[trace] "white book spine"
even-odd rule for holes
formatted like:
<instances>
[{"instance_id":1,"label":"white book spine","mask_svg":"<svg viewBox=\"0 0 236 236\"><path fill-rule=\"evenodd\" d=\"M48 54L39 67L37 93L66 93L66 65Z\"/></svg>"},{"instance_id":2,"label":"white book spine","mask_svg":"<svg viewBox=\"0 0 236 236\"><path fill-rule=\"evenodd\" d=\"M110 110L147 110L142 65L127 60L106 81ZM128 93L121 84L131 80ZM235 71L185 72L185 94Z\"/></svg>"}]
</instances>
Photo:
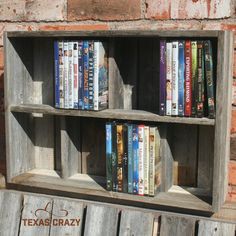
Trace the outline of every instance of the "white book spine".
<instances>
[{"instance_id":1,"label":"white book spine","mask_svg":"<svg viewBox=\"0 0 236 236\"><path fill-rule=\"evenodd\" d=\"M99 110L99 52L100 42L96 41L94 43L94 110Z\"/></svg>"},{"instance_id":2,"label":"white book spine","mask_svg":"<svg viewBox=\"0 0 236 236\"><path fill-rule=\"evenodd\" d=\"M166 115L171 115L172 97L172 44L171 42L167 42L166 45Z\"/></svg>"},{"instance_id":3,"label":"white book spine","mask_svg":"<svg viewBox=\"0 0 236 236\"><path fill-rule=\"evenodd\" d=\"M177 116L178 114L178 61L179 63L178 58L179 51L178 46L178 41L174 42L172 42L172 109L171 114Z\"/></svg>"},{"instance_id":4,"label":"white book spine","mask_svg":"<svg viewBox=\"0 0 236 236\"><path fill-rule=\"evenodd\" d=\"M63 41L58 41L59 53L59 82L60 98L60 108L64 108L64 56L63 45Z\"/></svg>"},{"instance_id":5,"label":"white book spine","mask_svg":"<svg viewBox=\"0 0 236 236\"><path fill-rule=\"evenodd\" d=\"M144 129L144 165L143 163L144 169L144 193L145 195L149 195L149 126L145 126Z\"/></svg>"},{"instance_id":6,"label":"white book spine","mask_svg":"<svg viewBox=\"0 0 236 236\"><path fill-rule=\"evenodd\" d=\"M64 49L64 101L65 99L64 104L64 108L69 108L69 99L68 82L68 74L69 70L68 57L68 41L64 41L63 47Z\"/></svg>"},{"instance_id":7,"label":"white book spine","mask_svg":"<svg viewBox=\"0 0 236 236\"><path fill-rule=\"evenodd\" d=\"M68 96L69 108L73 108L74 107L73 98L74 82L73 84L74 79L73 66L73 42L70 41L68 44L68 64L69 68L68 77Z\"/></svg>"},{"instance_id":8,"label":"white book spine","mask_svg":"<svg viewBox=\"0 0 236 236\"><path fill-rule=\"evenodd\" d=\"M162 179L162 163L160 153L160 139L161 141L160 134L158 128L156 129L155 142L155 159L154 163L155 169L155 182L154 193L160 192L161 191Z\"/></svg>"},{"instance_id":9,"label":"white book spine","mask_svg":"<svg viewBox=\"0 0 236 236\"><path fill-rule=\"evenodd\" d=\"M138 152L139 150L139 187L138 194L140 195L144 195L144 126L140 125L138 127L138 139L139 147Z\"/></svg>"},{"instance_id":10,"label":"white book spine","mask_svg":"<svg viewBox=\"0 0 236 236\"><path fill-rule=\"evenodd\" d=\"M154 196L155 192L154 190L155 188L155 149L156 131L157 127L150 127L149 142L150 142L149 145L150 149L149 154L149 194L150 196Z\"/></svg>"},{"instance_id":11,"label":"white book spine","mask_svg":"<svg viewBox=\"0 0 236 236\"><path fill-rule=\"evenodd\" d=\"M78 94L79 90L78 85L79 84L78 75L78 42L74 42L73 45L73 65L74 79L74 83L73 100L74 104L73 108L78 109L78 105L79 93Z\"/></svg>"}]
</instances>

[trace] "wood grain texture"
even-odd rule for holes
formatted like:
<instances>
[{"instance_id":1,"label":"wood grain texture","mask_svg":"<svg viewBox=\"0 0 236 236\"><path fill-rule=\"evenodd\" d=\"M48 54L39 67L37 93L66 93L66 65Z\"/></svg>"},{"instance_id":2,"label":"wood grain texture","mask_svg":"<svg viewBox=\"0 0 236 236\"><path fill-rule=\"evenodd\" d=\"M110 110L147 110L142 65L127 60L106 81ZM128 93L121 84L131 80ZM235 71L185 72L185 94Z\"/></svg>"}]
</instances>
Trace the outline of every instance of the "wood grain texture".
<instances>
[{"instance_id":1,"label":"wood grain texture","mask_svg":"<svg viewBox=\"0 0 236 236\"><path fill-rule=\"evenodd\" d=\"M150 112L139 110L135 110L113 109L108 109L101 111L96 112L94 111L75 110L57 109L47 105L25 104L20 105L11 105L10 110L15 112L32 113L49 114L53 115L66 116L94 117L95 118L112 119L131 120L156 122L169 123L193 124L214 126L216 120L205 118L190 118L182 117L160 116Z\"/></svg>"},{"instance_id":2,"label":"wood grain texture","mask_svg":"<svg viewBox=\"0 0 236 236\"><path fill-rule=\"evenodd\" d=\"M230 154L230 136L231 114L231 107L232 79L233 39L233 33L228 31L219 33L218 43L217 68L217 80L216 103L216 123L215 127L214 160L213 187L213 203L212 203L214 211L218 211L222 205L225 201L228 190L228 162Z\"/></svg>"},{"instance_id":3,"label":"wood grain texture","mask_svg":"<svg viewBox=\"0 0 236 236\"><path fill-rule=\"evenodd\" d=\"M160 236L174 235L179 236L193 236L195 232L195 219L180 217L163 215L161 218L161 225L160 232Z\"/></svg>"},{"instance_id":4,"label":"wood grain texture","mask_svg":"<svg viewBox=\"0 0 236 236\"><path fill-rule=\"evenodd\" d=\"M150 213L146 213L135 211L127 210L123 210L121 213L120 227L119 234L121 236L131 236L129 235L141 236L145 235L146 236L152 236L153 229L154 215Z\"/></svg>"},{"instance_id":5,"label":"wood grain texture","mask_svg":"<svg viewBox=\"0 0 236 236\"><path fill-rule=\"evenodd\" d=\"M101 206L91 204L87 206L87 211L85 225L84 235L91 236L97 235L98 236L115 236L117 235L118 221L118 213L119 213L118 209L114 208Z\"/></svg>"},{"instance_id":6,"label":"wood grain texture","mask_svg":"<svg viewBox=\"0 0 236 236\"><path fill-rule=\"evenodd\" d=\"M0 193L0 235L18 235L18 231L20 226L21 216L21 211L23 199L23 195L20 193L13 193L2 191Z\"/></svg>"},{"instance_id":7,"label":"wood grain texture","mask_svg":"<svg viewBox=\"0 0 236 236\"><path fill-rule=\"evenodd\" d=\"M201 236L206 236L210 235L219 236L235 236L236 231L235 230L235 224L226 223L214 221L200 220L199 222L198 231L198 235Z\"/></svg>"}]
</instances>

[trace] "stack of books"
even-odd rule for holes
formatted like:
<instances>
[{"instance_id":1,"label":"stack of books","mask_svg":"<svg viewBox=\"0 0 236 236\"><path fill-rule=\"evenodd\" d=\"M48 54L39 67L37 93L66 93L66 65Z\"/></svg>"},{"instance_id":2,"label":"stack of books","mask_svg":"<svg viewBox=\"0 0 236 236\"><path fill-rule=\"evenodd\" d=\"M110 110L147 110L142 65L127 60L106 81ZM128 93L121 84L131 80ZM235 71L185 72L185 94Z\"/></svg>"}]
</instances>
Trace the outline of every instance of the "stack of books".
<instances>
[{"instance_id":1,"label":"stack of books","mask_svg":"<svg viewBox=\"0 0 236 236\"><path fill-rule=\"evenodd\" d=\"M160 145L160 137L158 128L150 126L133 124L128 123L122 124L114 122L106 123L106 157L107 179L107 190L110 191L129 193L133 194L153 196L160 191L161 185L161 168Z\"/></svg>"},{"instance_id":2,"label":"stack of books","mask_svg":"<svg viewBox=\"0 0 236 236\"><path fill-rule=\"evenodd\" d=\"M160 92L159 96L160 100L159 114L162 115L181 116L192 117L202 117L206 116L210 118L215 118L215 91L214 82L215 84L212 55L212 44L210 40L204 40L198 41L184 40L174 41L160 40Z\"/></svg>"},{"instance_id":3,"label":"stack of books","mask_svg":"<svg viewBox=\"0 0 236 236\"><path fill-rule=\"evenodd\" d=\"M58 40L54 42L55 88L55 108L91 110L97 110L106 109L108 104L108 67L107 46L106 42L104 42L93 40L75 40L71 41L67 40Z\"/></svg>"}]
</instances>

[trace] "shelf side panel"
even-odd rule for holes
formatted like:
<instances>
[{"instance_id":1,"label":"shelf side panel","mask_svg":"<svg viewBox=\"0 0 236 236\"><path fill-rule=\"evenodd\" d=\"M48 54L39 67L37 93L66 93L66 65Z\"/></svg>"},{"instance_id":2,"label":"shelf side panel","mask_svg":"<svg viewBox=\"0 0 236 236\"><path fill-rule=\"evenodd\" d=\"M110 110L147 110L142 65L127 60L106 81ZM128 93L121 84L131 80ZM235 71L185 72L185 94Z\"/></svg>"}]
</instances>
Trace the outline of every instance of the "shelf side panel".
<instances>
[{"instance_id":1,"label":"shelf side panel","mask_svg":"<svg viewBox=\"0 0 236 236\"><path fill-rule=\"evenodd\" d=\"M217 68L217 80L216 103L216 123L215 128L214 161L213 189L213 210L217 212L225 201L228 190L228 167L230 144L230 136L231 114L231 99L232 87L233 47L233 33L229 31L219 32L218 43Z\"/></svg>"}]
</instances>

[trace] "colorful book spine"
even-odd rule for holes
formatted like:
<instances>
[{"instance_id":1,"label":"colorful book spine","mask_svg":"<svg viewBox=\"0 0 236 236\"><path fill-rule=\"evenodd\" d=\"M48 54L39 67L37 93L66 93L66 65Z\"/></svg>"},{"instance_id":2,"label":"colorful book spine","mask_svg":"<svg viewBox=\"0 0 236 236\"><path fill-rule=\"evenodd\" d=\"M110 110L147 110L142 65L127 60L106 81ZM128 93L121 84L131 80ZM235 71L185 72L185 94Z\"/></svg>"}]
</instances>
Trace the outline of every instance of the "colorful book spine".
<instances>
[{"instance_id":1,"label":"colorful book spine","mask_svg":"<svg viewBox=\"0 0 236 236\"><path fill-rule=\"evenodd\" d=\"M178 62L179 60L178 67L178 115L180 116L184 116L184 93L185 77L184 72L185 74L185 42L183 41L179 41L179 57Z\"/></svg>"},{"instance_id":2,"label":"colorful book spine","mask_svg":"<svg viewBox=\"0 0 236 236\"><path fill-rule=\"evenodd\" d=\"M204 65L203 48L203 41L198 41L197 46L197 52L198 70L198 75L197 92L197 116L199 117L203 117L204 113Z\"/></svg>"},{"instance_id":3,"label":"colorful book spine","mask_svg":"<svg viewBox=\"0 0 236 236\"><path fill-rule=\"evenodd\" d=\"M123 157L124 153L123 140L123 130L122 132L123 126L119 124L116 126L117 132L117 188L118 192L123 192Z\"/></svg>"},{"instance_id":4,"label":"colorful book spine","mask_svg":"<svg viewBox=\"0 0 236 236\"><path fill-rule=\"evenodd\" d=\"M194 117L195 117L197 113L196 114L197 102L197 88L198 78L197 57L197 41L191 41L191 45L192 63L192 114L190 114Z\"/></svg>"},{"instance_id":5,"label":"colorful book spine","mask_svg":"<svg viewBox=\"0 0 236 236\"><path fill-rule=\"evenodd\" d=\"M112 125L112 182L113 184L112 189L114 192L118 191L117 174L117 141L116 143L117 138L117 134L116 125L114 121L111 125Z\"/></svg>"},{"instance_id":6,"label":"colorful book spine","mask_svg":"<svg viewBox=\"0 0 236 236\"><path fill-rule=\"evenodd\" d=\"M144 158L143 162L144 176L144 193L145 195L149 195L149 126L144 126L144 141L143 139L144 145Z\"/></svg>"},{"instance_id":7,"label":"colorful book spine","mask_svg":"<svg viewBox=\"0 0 236 236\"><path fill-rule=\"evenodd\" d=\"M107 51L107 44L108 43L104 42L95 41L94 44L94 110L98 110L105 109L108 107L108 59L106 51Z\"/></svg>"},{"instance_id":8,"label":"colorful book spine","mask_svg":"<svg viewBox=\"0 0 236 236\"><path fill-rule=\"evenodd\" d=\"M88 102L89 110L93 110L94 108L94 43L93 41L89 41L89 69L88 74L89 72L88 79Z\"/></svg>"},{"instance_id":9,"label":"colorful book spine","mask_svg":"<svg viewBox=\"0 0 236 236\"><path fill-rule=\"evenodd\" d=\"M186 40L185 43L185 116L191 116L192 102L192 95L191 90L192 92L191 77L192 79L191 72L191 42L190 40Z\"/></svg>"},{"instance_id":10,"label":"colorful book spine","mask_svg":"<svg viewBox=\"0 0 236 236\"><path fill-rule=\"evenodd\" d=\"M128 193L133 193L133 125L131 124L126 125L128 126Z\"/></svg>"},{"instance_id":11,"label":"colorful book spine","mask_svg":"<svg viewBox=\"0 0 236 236\"><path fill-rule=\"evenodd\" d=\"M55 67L54 71L55 85L55 107L58 108L60 107L60 87L59 70L59 48L58 41L54 41L54 69Z\"/></svg>"},{"instance_id":12,"label":"colorful book spine","mask_svg":"<svg viewBox=\"0 0 236 236\"><path fill-rule=\"evenodd\" d=\"M78 61L79 75L78 73L79 77L79 109L84 109L83 95L84 93L83 94L84 88L83 90L84 84L84 71L83 54L83 41L79 41L78 44Z\"/></svg>"},{"instance_id":13,"label":"colorful book spine","mask_svg":"<svg viewBox=\"0 0 236 236\"><path fill-rule=\"evenodd\" d=\"M88 96L89 95L88 88L89 66L89 48L88 41L86 40L84 41L83 42L83 52L84 74L84 80L83 95L84 109L87 110L89 109L89 105Z\"/></svg>"},{"instance_id":14,"label":"colorful book spine","mask_svg":"<svg viewBox=\"0 0 236 236\"><path fill-rule=\"evenodd\" d=\"M132 134L133 140L132 138L133 152L133 192L134 194L138 194L139 192L139 141L138 137L139 132L138 132L139 130L137 125L133 125L133 130Z\"/></svg>"},{"instance_id":15,"label":"colorful book spine","mask_svg":"<svg viewBox=\"0 0 236 236\"><path fill-rule=\"evenodd\" d=\"M140 195L144 195L144 125L139 125L138 128L138 134L139 154L139 189L138 194Z\"/></svg>"},{"instance_id":16,"label":"colorful book spine","mask_svg":"<svg viewBox=\"0 0 236 236\"><path fill-rule=\"evenodd\" d=\"M161 40L160 43L160 84L159 89L160 95L159 100L160 98L159 105L160 103L159 111L159 115L160 115L164 116L166 113L166 42L165 40Z\"/></svg>"},{"instance_id":17,"label":"colorful book spine","mask_svg":"<svg viewBox=\"0 0 236 236\"><path fill-rule=\"evenodd\" d=\"M172 96L172 44L171 42L167 42L166 45L166 115L171 115Z\"/></svg>"},{"instance_id":18,"label":"colorful book spine","mask_svg":"<svg viewBox=\"0 0 236 236\"><path fill-rule=\"evenodd\" d=\"M158 128L156 130L155 148L155 194L161 191L161 187L162 181L161 182L162 172L162 162L160 154L160 139L161 141L160 134Z\"/></svg>"},{"instance_id":19,"label":"colorful book spine","mask_svg":"<svg viewBox=\"0 0 236 236\"><path fill-rule=\"evenodd\" d=\"M73 99L74 83L74 79L73 62L73 43L74 42L70 41L68 43L68 65L69 69L68 76L68 96L69 108L73 108L74 106Z\"/></svg>"},{"instance_id":20,"label":"colorful book spine","mask_svg":"<svg viewBox=\"0 0 236 236\"><path fill-rule=\"evenodd\" d=\"M156 168L157 154L158 156L157 144L158 140L156 139L158 138L157 131L158 133L157 127L150 127L150 134L149 138L150 146L150 152L149 167L150 171L149 172L149 194L150 196L154 196L155 195L155 191L156 187L155 186Z\"/></svg>"},{"instance_id":21,"label":"colorful book spine","mask_svg":"<svg viewBox=\"0 0 236 236\"><path fill-rule=\"evenodd\" d=\"M64 108L65 107L64 104L64 54L63 45L63 41L58 41L59 53L59 86L60 94L60 98L59 98L60 100L59 105L60 103L60 108Z\"/></svg>"},{"instance_id":22,"label":"colorful book spine","mask_svg":"<svg viewBox=\"0 0 236 236\"><path fill-rule=\"evenodd\" d=\"M69 71L68 56L68 41L64 41L63 45L64 55L64 108L69 108L69 93L68 80L69 74L68 76Z\"/></svg>"},{"instance_id":23,"label":"colorful book spine","mask_svg":"<svg viewBox=\"0 0 236 236\"><path fill-rule=\"evenodd\" d=\"M107 123L106 126L106 170L107 186L107 190L110 191L113 189L112 180L112 140L112 127L110 123Z\"/></svg>"},{"instance_id":24,"label":"colorful book spine","mask_svg":"<svg viewBox=\"0 0 236 236\"><path fill-rule=\"evenodd\" d=\"M178 114L178 79L178 65L179 61L178 54L179 53L178 46L178 41L174 41L176 42L172 42L172 101L171 114L175 116L179 115Z\"/></svg>"},{"instance_id":25,"label":"colorful book spine","mask_svg":"<svg viewBox=\"0 0 236 236\"><path fill-rule=\"evenodd\" d=\"M210 118L215 118L215 105L214 86L214 80L213 69L212 50L211 40L207 40L205 41L204 42L204 52L205 66L206 84L207 98L208 116Z\"/></svg>"},{"instance_id":26,"label":"colorful book spine","mask_svg":"<svg viewBox=\"0 0 236 236\"><path fill-rule=\"evenodd\" d=\"M122 134L123 150L123 156L122 165L123 165L122 169L123 177L122 176L123 184L123 192L126 193L128 192L128 128L127 124L124 124L122 128Z\"/></svg>"},{"instance_id":27,"label":"colorful book spine","mask_svg":"<svg viewBox=\"0 0 236 236\"><path fill-rule=\"evenodd\" d=\"M73 64L74 80L74 84L73 89L74 87L73 96L73 101L74 105L73 108L78 109L79 105L78 107L79 101L78 102L79 98L79 93L78 95L79 90L78 86L79 82L78 63L78 42L73 42Z\"/></svg>"}]
</instances>

